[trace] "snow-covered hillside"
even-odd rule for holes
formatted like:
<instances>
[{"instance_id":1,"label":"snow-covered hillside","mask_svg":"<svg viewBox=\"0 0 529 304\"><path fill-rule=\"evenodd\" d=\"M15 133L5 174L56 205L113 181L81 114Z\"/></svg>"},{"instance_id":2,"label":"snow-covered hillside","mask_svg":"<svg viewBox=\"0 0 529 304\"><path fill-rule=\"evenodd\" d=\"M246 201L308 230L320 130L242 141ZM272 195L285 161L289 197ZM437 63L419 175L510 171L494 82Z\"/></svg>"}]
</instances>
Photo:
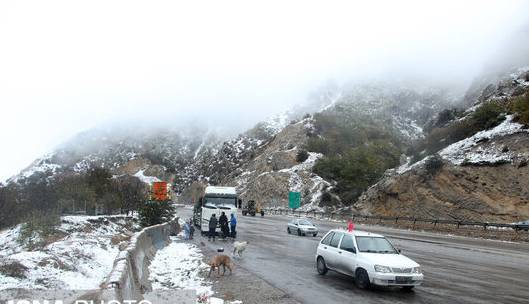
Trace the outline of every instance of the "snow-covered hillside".
<instances>
[{"instance_id":1,"label":"snow-covered hillside","mask_svg":"<svg viewBox=\"0 0 529 304\"><path fill-rule=\"evenodd\" d=\"M508 146L495 144L494 140L498 138L519 133L529 133L529 129L524 129L522 124L513 122L513 115L508 115L504 121L493 129L481 131L470 137L455 143L442 150L439 154L445 159L456 165L467 165L471 164L482 165L486 164L491 165L505 163L510 163L517 158L523 158L523 156L508 150Z\"/></svg>"},{"instance_id":2,"label":"snow-covered hillside","mask_svg":"<svg viewBox=\"0 0 529 304\"><path fill-rule=\"evenodd\" d=\"M28 249L20 241L21 225L0 232L0 289L18 288L55 289L97 289L112 269L114 259L119 251L118 246L120 241L129 239L135 226L132 220L121 216L111 217L89 216L63 216L59 227L51 239L43 240L36 236L34 242L41 241L45 244Z\"/></svg>"}]
</instances>

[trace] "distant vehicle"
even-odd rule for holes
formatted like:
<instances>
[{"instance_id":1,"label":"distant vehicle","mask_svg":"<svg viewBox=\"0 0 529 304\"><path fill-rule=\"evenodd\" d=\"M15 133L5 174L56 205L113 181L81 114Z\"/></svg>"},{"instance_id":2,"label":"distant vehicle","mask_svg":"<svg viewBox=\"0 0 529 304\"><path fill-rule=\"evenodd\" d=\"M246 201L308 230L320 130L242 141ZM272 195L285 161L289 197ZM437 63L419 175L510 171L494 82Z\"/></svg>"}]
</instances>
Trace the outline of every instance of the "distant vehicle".
<instances>
[{"instance_id":1,"label":"distant vehicle","mask_svg":"<svg viewBox=\"0 0 529 304\"><path fill-rule=\"evenodd\" d=\"M262 217L263 215L264 217L264 211L261 207L260 204L257 203L253 200L248 200L246 204L243 206L242 211L243 216L249 215L254 216L257 214L255 213L260 213Z\"/></svg>"},{"instance_id":2,"label":"distant vehicle","mask_svg":"<svg viewBox=\"0 0 529 304\"><path fill-rule=\"evenodd\" d=\"M224 211L229 220L231 214L237 215L237 208L238 196L234 187L218 187L208 186L205 190L204 196L200 198L198 202L195 204L194 209L193 218L195 226L199 227L201 232L205 233L205 232L209 231L209 221L212 214L216 214L217 220ZM216 229L220 231L219 227Z\"/></svg>"},{"instance_id":3,"label":"distant vehicle","mask_svg":"<svg viewBox=\"0 0 529 304\"><path fill-rule=\"evenodd\" d=\"M291 220L288 224L287 231L290 235L292 233L296 233L300 236L304 236L308 234L314 236L312 237L316 237L318 233L318 228L309 221L306 219L303 218L299 219L295 219Z\"/></svg>"},{"instance_id":4,"label":"distant vehicle","mask_svg":"<svg viewBox=\"0 0 529 304\"><path fill-rule=\"evenodd\" d=\"M359 231L348 232L348 231L335 229L330 231L323 237L318 246L315 258L317 271L321 275L325 275L329 269L349 276L354 277L356 284L361 288L367 288L372 285L387 286L396 286L407 290L411 290L416 286L421 285L423 281L423 275L419 264L407 257L401 254L384 236L367 232Z\"/></svg>"}]
</instances>

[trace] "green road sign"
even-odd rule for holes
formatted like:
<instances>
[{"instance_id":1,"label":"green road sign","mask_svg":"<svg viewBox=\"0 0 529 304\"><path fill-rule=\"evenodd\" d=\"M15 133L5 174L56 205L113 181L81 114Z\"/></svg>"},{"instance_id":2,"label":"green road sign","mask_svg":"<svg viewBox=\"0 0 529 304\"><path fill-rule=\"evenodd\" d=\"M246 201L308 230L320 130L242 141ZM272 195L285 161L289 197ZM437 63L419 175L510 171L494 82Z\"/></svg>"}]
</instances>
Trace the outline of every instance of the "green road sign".
<instances>
[{"instance_id":1,"label":"green road sign","mask_svg":"<svg viewBox=\"0 0 529 304\"><path fill-rule=\"evenodd\" d=\"M300 207L300 203L301 199L300 192L289 192L289 208L296 209Z\"/></svg>"}]
</instances>

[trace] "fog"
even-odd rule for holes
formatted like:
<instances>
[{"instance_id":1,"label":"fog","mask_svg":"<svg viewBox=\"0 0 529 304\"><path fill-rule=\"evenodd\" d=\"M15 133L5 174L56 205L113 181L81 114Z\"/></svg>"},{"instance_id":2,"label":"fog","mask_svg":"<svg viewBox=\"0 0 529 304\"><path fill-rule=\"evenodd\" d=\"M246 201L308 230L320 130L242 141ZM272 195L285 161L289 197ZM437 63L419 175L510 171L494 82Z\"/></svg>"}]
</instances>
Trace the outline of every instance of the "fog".
<instances>
[{"instance_id":1,"label":"fog","mask_svg":"<svg viewBox=\"0 0 529 304\"><path fill-rule=\"evenodd\" d=\"M249 1L8 1L0 2L0 77L1 127L0 180L15 174L35 159L80 131L103 125L124 124L164 124L175 126L191 122L241 131L258 121L297 104L302 104L313 91L330 80L339 84L376 79L389 81L408 80L422 84L464 87L489 67L515 66L527 58L521 50L527 46L529 1L263 1L256 3Z\"/></svg>"}]
</instances>

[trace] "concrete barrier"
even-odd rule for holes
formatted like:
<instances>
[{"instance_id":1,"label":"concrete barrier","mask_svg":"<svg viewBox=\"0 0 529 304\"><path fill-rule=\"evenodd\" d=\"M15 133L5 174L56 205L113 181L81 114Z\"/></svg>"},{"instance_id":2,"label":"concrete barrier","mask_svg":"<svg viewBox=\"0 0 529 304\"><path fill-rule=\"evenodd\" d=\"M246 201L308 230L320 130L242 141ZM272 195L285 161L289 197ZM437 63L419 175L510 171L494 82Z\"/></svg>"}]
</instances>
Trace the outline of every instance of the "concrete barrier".
<instances>
[{"instance_id":1,"label":"concrete barrier","mask_svg":"<svg viewBox=\"0 0 529 304\"><path fill-rule=\"evenodd\" d=\"M103 288L111 292L104 292L113 299L122 302L125 300L134 300L139 301L143 299L143 293L153 290L149 281L149 273L148 268L157 251L167 245L170 240L169 236L178 234L180 230L179 217L167 223L148 227L133 236L130 241L129 245L125 250L121 251L115 260L113 268L104 285Z\"/></svg>"}]
</instances>

